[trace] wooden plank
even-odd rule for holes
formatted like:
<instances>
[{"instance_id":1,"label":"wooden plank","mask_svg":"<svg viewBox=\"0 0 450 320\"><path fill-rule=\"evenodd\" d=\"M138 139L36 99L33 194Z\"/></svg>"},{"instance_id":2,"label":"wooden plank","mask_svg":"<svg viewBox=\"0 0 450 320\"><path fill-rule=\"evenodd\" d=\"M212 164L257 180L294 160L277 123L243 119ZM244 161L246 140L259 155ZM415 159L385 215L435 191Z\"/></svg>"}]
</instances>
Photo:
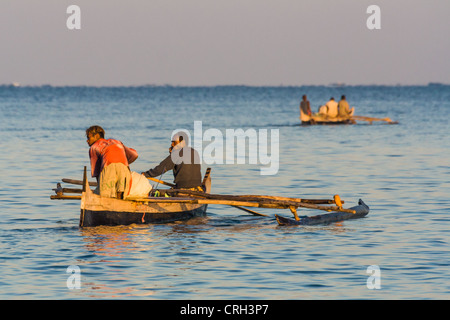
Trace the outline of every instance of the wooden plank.
<instances>
[{"instance_id":1,"label":"wooden plank","mask_svg":"<svg viewBox=\"0 0 450 320\"><path fill-rule=\"evenodd\" d=\"M63 193L77 193L81 194L82 193L82 189L68 188L63 188L61 189Z\"/></svg>"},{"instance_id":2,"label":"wooden plank","mask_svg":"<svg viewBox=\"0 0 450 320\"><path fill-rule=\"evenodd\" d=\"M164 191L168 193L173 193L191 195L198 196L206 198L223 199L248 200L255 201L266 200L285 201L289 201L302 203L319 204L335 204L335 201L330 199L308 199L288 197L273 196L259 195L223 195L206 193L198 191L187 190L181 189L171 189ZM340 203L345 203L342 199Z\"/></svg>"},{"instance_id":3,"label":"wooden plank","mask_svg":"<svg viewBox=\"0 0 450 320\"><path fill-rule=\"evenodd\" d=\"M151 203L174 203L197 204L205 204L228 205L232 206L253 207L267 208L278 209L285 209L290 207L284 204L270 203L263 203L242 201L211 199L185 198L131 198L124 201L136 202ZM81 196L54 195L53 195L49 198L60 200L80 200ZM313 209L321 209L314 206ZM331 209L328 206L326 209L327 210ZM345 209L341 210L344 211Z\"/></svg>"},{"instance_id":4,"label":"wooden plank","mask_svg":"<svg viewBox=\"0 0 450 320\"><path fill-rule=\"evenodd\" d=\"M280 208L299 207L303 207L311 209L315 209L329 211L340 211L345 212L349 209L344 209L337 206L320 206L316 204L312 203L306 203L302 201L303 199L290 198L282 197L277 197L251 196L244 196L222 195L203 193L199 192L195 192L180 190L178 194L194 194L200 196L204 198L209 199L228 201L233 201L254 202L260 204L255 207L269 208L273 208L275 207ZM217 202L217 204L225 204L225 202ZM330 201L334 204L334 199Z\"/></svg>"},{"instance_id":5,"label":"wooden plank","mask_svg":"<svg viewBox=\"0 0 450 320\"><path fill-rule=\"evenodd\" d=\"M51 194L50 199L55 200L81 200L81 196L75 196L59 195L52 195Z\"/></svg>"},{"instance_id":6,"label":"wooden plank","mask_svg":"<svg viewBox=\"0 0 450 320\"><path fill-rule=\"evenodd\" d=\"M182 200L182 198L177 198L173 197L171 198L144 198L128 199L130 200L142 202L160 202L162 203L174 201L173 202L181 201L184 203L211 204L229 205L233 206L256 207L265 208L282 209L286 209L290 207L302 207L312 209L322 210L327 211L333 211L346 212L353 213L353 210L348 209L344 209L336 206L321 206L313 204L301 203L297 202L281 201L262 201L264 200L256 201L251 201L227 199L213 199L207 198L203 199L195 198L187 198L188 200Z\"/></svg>"},{"instance_id":7,"label":"wooden plank","mask_svg":"<svg viewBox=\"0 0 450 320\"><path fill-rule=\"evenodd\" d=\"M78 185L83 185L83 181L82 180L78 180L63 178L62 181L66 183ZM89 186L97 186L97 182L94 181L90 181L89 184Z\"/></svg>"}]
</instances>

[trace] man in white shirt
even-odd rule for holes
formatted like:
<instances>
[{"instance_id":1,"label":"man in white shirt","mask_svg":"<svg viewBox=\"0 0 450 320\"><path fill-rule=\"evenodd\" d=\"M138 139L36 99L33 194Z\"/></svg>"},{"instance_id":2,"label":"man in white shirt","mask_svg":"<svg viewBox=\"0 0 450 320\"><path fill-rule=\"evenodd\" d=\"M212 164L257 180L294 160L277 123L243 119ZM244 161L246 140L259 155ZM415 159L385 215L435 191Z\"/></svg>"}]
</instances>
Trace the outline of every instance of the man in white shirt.
<instances>
[{"instance_id":1,"label":"man in white shirt","mask_svg":"<svg viewBox=\"0 0 450 320\"><path fill-rule=\"evenodd\" d=\"M327 115L330 117L337 117L338 113L338 104L334 99L332 96L329 101L326 104L326 105L328 109Z\"/></svg>"}]
</instances>

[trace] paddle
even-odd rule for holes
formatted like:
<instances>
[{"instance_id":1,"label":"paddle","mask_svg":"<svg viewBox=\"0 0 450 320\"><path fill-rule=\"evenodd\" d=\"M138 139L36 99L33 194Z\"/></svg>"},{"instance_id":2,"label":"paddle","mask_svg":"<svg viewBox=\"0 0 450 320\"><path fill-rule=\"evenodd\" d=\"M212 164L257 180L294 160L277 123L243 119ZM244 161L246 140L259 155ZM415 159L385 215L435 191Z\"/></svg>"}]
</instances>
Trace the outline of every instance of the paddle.
<instances>
[{"instance_id":1,"label":"paddle","mask_svg":"<svg viewBox=\"0 0 450 320\"><path fill-rule=\"evenodd\" d=\"M175 184L169 183L155 178L149 177L147 177L147 179L152 180L152 181L160 183L171 187L175 187Z\"/></svg>"},{"instance_id":2,"label":"paddle","mask_svg":"<svg viewBox=\"0 0 450 320\"><path fill-rule=\"evenodd\" d=\"M269 216L255 211L253 210L248 209L240 206L233 205L231 206L246 212L257 216L262 216L267 217Z\"/></svg>"}]
</instances>

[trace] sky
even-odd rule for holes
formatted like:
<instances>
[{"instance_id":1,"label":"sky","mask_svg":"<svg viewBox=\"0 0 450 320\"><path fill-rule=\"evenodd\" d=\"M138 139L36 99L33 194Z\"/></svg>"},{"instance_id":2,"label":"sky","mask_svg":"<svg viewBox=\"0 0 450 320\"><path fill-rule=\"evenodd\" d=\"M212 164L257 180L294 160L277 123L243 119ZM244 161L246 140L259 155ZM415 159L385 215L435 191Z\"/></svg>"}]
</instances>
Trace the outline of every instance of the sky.
<instances>
[{"instance_id":1,"label":"sky","mask_svg":"<svg viewBox=\"0 0 450 320\"><path fill-rule=\"evenodd\" d=\"M450 0L189 0L0 0L0 84L43 85L65 86L69 85L116 86L152 85L208 86L221 85L248 85L252 86L279 85L326 85L336 83L355 85L425 85L431 82L450 83ZM65 22L72 16L65 11L72 4L79 5L81 29L69 30ZM366 23L371 14L366 12L370 4L380 7L380 29L369 30Z\"/></svg>"}]
</instances>

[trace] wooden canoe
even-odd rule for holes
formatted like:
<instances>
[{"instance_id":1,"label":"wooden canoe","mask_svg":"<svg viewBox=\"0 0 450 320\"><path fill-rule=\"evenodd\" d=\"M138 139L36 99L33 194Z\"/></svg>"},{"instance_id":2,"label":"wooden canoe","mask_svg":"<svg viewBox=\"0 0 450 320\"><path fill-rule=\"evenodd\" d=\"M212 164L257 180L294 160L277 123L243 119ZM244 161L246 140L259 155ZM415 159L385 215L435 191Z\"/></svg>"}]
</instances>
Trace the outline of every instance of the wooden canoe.
<instances>
[{"instance_id":1,"label":"wooden canoe","mask_svg":"<svg viewBox=\"0 0 450 320\"><path fill-rule=\"evenodd\" d=\"M300 110L301 116L300 114L301 125L332 125L351 124L355 124L359 121L367 121L370 125L375 121L380 121L385 122L388 124L398 124L398 122L394 121L389 118L379 118L353 115L354 111L353 107L351 111L350 117L329 117L329 116L317 113L310 115L306 115Z\"/></svg>"},{"instance_id":2,"label":"wooden canoe","mask_svg":"<svg viewBox=\"0 0 450 320\"><path fill-rule=\"evenodd\" d=\"M311 117L309 121L302 121L301 124L304 125L333 125L352 124L356 124L356 121L351 118L329 118L315 117Z\"/></svg>"},{"instance_id":3,"label":"wooden canoe","mask_svg":"<svg viewBox=\"0 0 450 320\"><path fill-rule=\"evenodd\" d=\"M355 124L356 122L353 118L349 117L332 117L325 115L317 113L309 115L304 114L301 109L300 111L300 116L301 124L304 125L328 125L351 124ZM354 108L352 108L351 112L351 116L353 116Z\"/></svg>"},{"instance_id":4,"label":"wooden canoe","mask_svg":"<svg viewBox=\"0 0 450 320\"><path fill-rule=\"evenodd\" d=\"M326 224L351 219L362 218L366 216L369 212L369 207L360 199L357 206L349 208L349 210L353 210L355 213L339 211L341 212L334 212L313 216L307 216L299 217L299 220L284 217L277 215L275 215L278 224L283 226L290 225L311 225Z\"/></svg>"},{"instance_id":5,"label":"wooden canoe","mask_svg":"<svg viewBox=\"0 0 450 320\"><path fill-rule=\"evenodd\" d=\"M165 189L157 190L170 197L152 197L128 198L124 200L113 198L102 197L91 190L90 186L96 186L97 182L88 182L85 166L83 181L63 178L63 182L79 185L83 185L83 189L62 188L59 182L54 190L57 195L52 195L50 199L67 200L81 200L80 227L87 227L103 225L118 225L164 223L190 219L194 217L206 215L207 205L216 204L231 206L240 209L257 216L268 216L245 207L283 209L289 209L296 219L290 219L275 215L276 219L280 225L311 225L364 217L369 212L369 208L361 199L358 206L347 209L342 207L343 202L338 195L334 195L333 199L308 199L276 196L254 195L222 195L210 193L211 185L210 168L208 168L202 183L206 192L195 191L182 189ZM299 217L296 210L300 208L323 210L331 213L309 217ZM66 195L65 193L77 193L82 195Z\"/></svg>"},{"instance_id":6,"label":"wooden canoe","mask_svg":"<svg viewBox=\"0 0 450 320\"><path fill-rule=\"evenodd\" d=\"M81 197L80 227L90 227L104 225L112 226L117 225L160 223L165 223L190 219L194 217L206 215L207 204L199 203L193 203L189 198L172 197L168 198L164 197L153 197L146 199L128 200L124 200L102 197L94 193L89 187L86 177L84 177L85 185ZM207 192L210 192L211 186L210 170L208 170L203 181Z\"/></svg>"}]
</instances>

